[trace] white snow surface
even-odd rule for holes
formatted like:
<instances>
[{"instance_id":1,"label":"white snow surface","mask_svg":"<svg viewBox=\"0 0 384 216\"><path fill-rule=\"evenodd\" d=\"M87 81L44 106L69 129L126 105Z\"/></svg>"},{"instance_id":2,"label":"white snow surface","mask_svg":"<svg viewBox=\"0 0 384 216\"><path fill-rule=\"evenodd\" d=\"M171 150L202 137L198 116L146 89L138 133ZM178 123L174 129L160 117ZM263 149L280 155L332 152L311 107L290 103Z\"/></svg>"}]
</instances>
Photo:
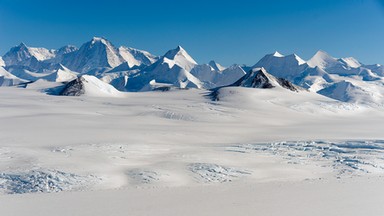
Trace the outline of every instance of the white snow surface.
<instances>
[{"instance_id":1,"label":"white snow surface","mask_svg":"<svg viewBox=\"0 0 384 216\"><path fill-rule=\"evenodd\" d=\"M286 215L374 215L384 210L380 200L384 191L382 183L383 167L382 163L384 115L383 108L344 103L307 91L298 93L279 88L263 89L228 87L220 89L221 101L211 101L206 90L193 89L162 92L119 93L121 97L93 97L88 94L78 97L51 96L34 89L0 88L0 174L0 212L5 215L119 215L128 213L134 215L199 215L203 212L209 215L281 215L282 210ZM95 77L83 76L89 88L108 89Z\"/></svg>"}]
</instances>

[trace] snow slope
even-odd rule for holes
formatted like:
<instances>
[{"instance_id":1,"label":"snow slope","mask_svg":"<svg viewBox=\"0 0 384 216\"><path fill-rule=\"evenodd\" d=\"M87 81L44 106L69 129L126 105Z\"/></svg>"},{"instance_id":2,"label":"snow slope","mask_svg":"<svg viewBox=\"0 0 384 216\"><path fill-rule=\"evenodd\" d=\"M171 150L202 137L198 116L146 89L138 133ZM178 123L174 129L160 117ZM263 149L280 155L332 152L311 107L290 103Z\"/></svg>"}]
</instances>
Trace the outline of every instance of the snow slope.
<instances>
[{"instance_id":1,"label":"snow slope","mask_svg":"<svg viewBox=\"0 0 384 216\"><path fill-rule=\"evenodd\" d=\"M1 87L6 86L12 86L27 82L29 82L28 81L21 79L15 76L4 69L4 67L0 67L0 85Z\"/></svg>"},{"instance_id":2,"label":"snow slope","mask_svg":"<svg viewBox=\"0 0 384 216\"><path fill-rule=\"evenodd\" d=\"M10 66L6 69L13 75L25 80L30 81L35 81L49 74L45 73L39 73L30 71L30 69L29 67L21 66Z\"/></svg>"}]
</instances>

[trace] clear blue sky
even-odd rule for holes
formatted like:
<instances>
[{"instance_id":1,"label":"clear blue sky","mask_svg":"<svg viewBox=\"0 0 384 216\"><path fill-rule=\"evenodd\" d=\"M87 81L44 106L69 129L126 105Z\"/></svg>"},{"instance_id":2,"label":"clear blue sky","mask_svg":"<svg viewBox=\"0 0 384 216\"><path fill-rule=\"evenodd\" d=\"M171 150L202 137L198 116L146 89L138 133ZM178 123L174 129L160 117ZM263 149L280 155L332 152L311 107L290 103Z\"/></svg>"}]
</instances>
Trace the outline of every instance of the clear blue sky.
<instances>
[{"instance_id":1,"label":"clear blue sky","mask_svg":"<svg viewBox=\"0 0 384 216\"><path fill-rule=\"evenodd\" d=\"M276 50L284 54L296 53L305 59L309 58L319 49L325 50L335 57L353 56L365 63L384 63L384 0L267 0L263 1L251 0L233 0L229 1L207 0L182 1L170 0L115 0L101 1L79 0L0 0L0 56L4 54L11 47L23 41L30 46L57 48L67 44L80 45L95 36L104 36L116 45L125 45L149 51L157 55L161 55L180 44L200 63L207 63L212 58L225 65L236 63L254 64L263 56Z\"/></svg>"}]
</instances>

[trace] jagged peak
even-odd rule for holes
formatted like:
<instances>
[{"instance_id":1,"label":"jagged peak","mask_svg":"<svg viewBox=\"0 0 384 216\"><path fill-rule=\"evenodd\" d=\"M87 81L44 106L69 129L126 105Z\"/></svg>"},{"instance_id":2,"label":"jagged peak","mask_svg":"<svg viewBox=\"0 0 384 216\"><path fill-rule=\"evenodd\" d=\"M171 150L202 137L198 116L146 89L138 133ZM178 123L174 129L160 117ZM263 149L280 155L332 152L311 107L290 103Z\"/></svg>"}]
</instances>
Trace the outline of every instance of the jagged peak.
<instances>
[{"instance_id":1,"label":"jagged peak","mask_svg":"<svg viewBox=\"0 0 384 216\"><path fill-rule=\"evenodd\" d=\"M220 71L227 69L226 68L215 61L213 60L212 60L207 64L210 66L215 70Z\"/></svg>"},{"instance_id":2,"label":"jagged peak","mask_svg":"<svg viewBox=\"0 0 384 216\"><path fill-rule=\"evenodd\" d=\"M92 45L97 44L102 44L106 46L113 46L111 42L107 39L103 37L93 37L91 41L89 42L88 43Z\"/></svg>"},{"instance_id":3,"label":"jagged peak","mask_svg":"<svg viewBox=\"0 0 384 216\"><path fill-rule=\"evenodd\" d=\"M28 46L23 42L22 42L16 47L23 47L28 48Z\"/></svg>"},{"instance_id":4,"label":"jagged peak","mask_svg":"<svg viewBox=\"0 0 384 216\"><path fill-rule=\"evenodd\" d=\"M176 58L180 56L188 61L193 64L197 64L195 60L190 56L184 48L179 45L174 49L168 51L164 56L166 58L171 60L175 60Z\"/></svg>"},{"instance_id":5,"label":"jagged peak","mask_svg":"<svg viewBox=\"0 0 384 216\"><path fill-rule=\"evenodd\" d=\"M286 57L277 51L275 51L272 55L272 56L277 57Z\"/></svg>"},{"instance_id":6,"label":"jagged peak","mask_svg":"<svg viewBox=\"0 0 384 216\"><path fill-rule=\"evenodd\" d=\"M306 64L306 61L301 58L301 57L294 53L295 54L291 54L298 62L299 66L300 65Z\"/></svg>"},{"instance_id":7,"label":"jagged peak","mask_svg":"<svg viewBox=\"0 0 384 216\"><path fill-rule=\"evenodd\" d=\"M102 41L107 41L107 39L103 37L99 37L95 36L96 37L93 37L91 41L94 42L98 42L99 41L104 42Z\"/></svg>"},{"instance_id":8,"label":"jagged peak","mask_svg":"<svg viewBox=\"0 0 384 216\"><path fill-rule=\"evenodd\" d=\"M184 48L179 45L174 49L170 50L164 55L164 56L169 59L174 59L176 55L185 53L188 54L185 50Z\"/></svg>"},{"instance_id":9,"label":"jagged peak","mask_svg":"<svg viewBox=\"0 0 384 216\"><path fill-rule=\"evenodd\" d=\"M318 50L312 58L317 57L319 57L323 59L326 58L333 58L332 56L323 50Z\"/></svg>"}]
</instances>

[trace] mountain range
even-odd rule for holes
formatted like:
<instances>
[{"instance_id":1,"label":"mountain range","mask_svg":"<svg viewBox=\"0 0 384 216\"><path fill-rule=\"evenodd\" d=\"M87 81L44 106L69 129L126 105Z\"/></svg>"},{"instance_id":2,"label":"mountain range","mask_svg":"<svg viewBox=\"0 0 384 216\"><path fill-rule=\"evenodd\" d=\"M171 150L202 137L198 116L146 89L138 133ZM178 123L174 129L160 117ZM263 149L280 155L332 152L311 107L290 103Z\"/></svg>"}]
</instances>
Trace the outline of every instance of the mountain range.
<instances>
[{"instance_id":1,"label":"mountain range","mask_svg":"<svg viewBox=\"0 0 384 216\"><path fill-rule=\"evenodd\" d=\"M123 46L117 47L105 38L95 37L78 48L69 44L56 50L52 49L29 47L23 43L11 48L4 56L0 57L0 86L21 86L36 85L42 82L49 82L62 87L64 95L78 95L88 91L101 91L107 89L110 94L121 91L137 92L142 91L195 88L202 89L215 89L228 86L236 86L258 88L269 88L280 86L292 91L298 92L304 89L344 102L359 103L384 106L384 66L378 64L368 65L362 63L352 57L340 58L333 57L324 51L319 51L307 61L295 54L283 55L277 52L265 56L252 66L239 65L235 64L226 68L214 61L204 64L198 64L188 52L180 46L170 50L161 56L156 56L146 51Z\"/></svg>"}]
</instances>

